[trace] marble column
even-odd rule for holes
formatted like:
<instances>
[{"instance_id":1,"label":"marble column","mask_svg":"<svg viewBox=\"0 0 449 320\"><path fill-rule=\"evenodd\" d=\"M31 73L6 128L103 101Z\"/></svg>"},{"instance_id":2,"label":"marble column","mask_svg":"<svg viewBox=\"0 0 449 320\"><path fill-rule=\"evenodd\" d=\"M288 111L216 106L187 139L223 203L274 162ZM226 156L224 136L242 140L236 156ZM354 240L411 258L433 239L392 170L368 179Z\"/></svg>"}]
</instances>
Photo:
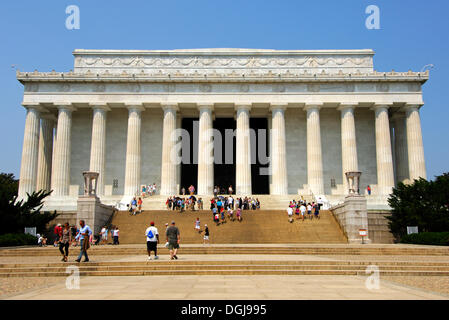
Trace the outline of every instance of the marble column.
<instances>
[{"instance_id":1,"label":"marble column","mask_svg":"<svg viewBox=\"0 0 449 320\"><path fill-rule=\"evenodd\" d=\"M47 117L42 117L41 121L39 143L38 166L37 172L37 176L36 191L44 190L49 191L51 190L51 175L53 156L54 123L54 119Z\"/></svg>"},{"instance_id":2,"label":"marble column","mask_svg":"<svg viewBox=\"0 0 449 320\"><path fill-rule=\"evenodd\" d=\"M251 105L236 105L235 110L236 108L236 187L235 185L236 194L243 195L252 195L251 167L251 157L250 134L250 115Z\"/></svg>"},{"instance_id":3,"label":"marble column","mask_svg":"<svg viewBox=\"0 0 449 320\"><path fill-rule=\"evenodd\" d=\"M396 112L392 117L393 122L394 126L394 152L396 171L396 183L401 182L406 183L409 179L408 157L407 142L406 129L405 118L405 114L401 112Z\"/></svg>"},{"instance_id":4,"label":"marble column","mask_svg":"<svg viewBox=\"0 0 449 320\"><path fill-rule=\"evenodd\" d=\"M99 173L97 184L97 196L101 197L104 196L105 188L105 166L106 144L106 127L107 113L110 109L105 105L94 105L93 108L92 133L91 145L90 160L90 171Z\"/></svg>"},{"instance_id":5,"label":"marble column","mask_svg":"<svg viewBox=\"0 0 449 320\"><path fill-rule=\"evenodd\" d=\"M141 168L141 113L145 109L140 105L132 105L128 106L128 127L127 138L126 161L125 173L124 196L129 197L136 196L138 193L140 188Z\"/></svg>"},{"instance_id":6,"label":"marble column","mask_svg":"<svg viewBox=\"0 0 449 320\"><path fill-rule=\"evenodd\" d=\"M377 176L378 193L382 195L387 195L391 193L394 186L394 176L392 152L390 136L389 120L388 109L388 105L377 105L374 107L375 115L375 123L376 145Z\"/></svg>"},{"instance_id":7,"label":"marble column","mask_svg":"<svg viewBox=\"0 0 449 320\"><path fill-rule=\"evenodd\" d=\"M307 112L307 157L308 179L308 186L311 192L316 196L324 194L323 170L321 137L320 124L320 111L321 105L316 104L314 105L306 105L305 109Z\"/></svg>"},{"instance_id":8,"label":"marble column","mask_svg":"<svg viewBox=\"0 0 449 320\"><path fill-rule=\"evenodd\" d=\"M197 190L199 195L209 195L213 194L214 180L214 165L213 142L213 133L212 112L214 107L213 104L198 104L199 114L199 132L198 155L198 186Z\"/></svg>"},{"instance_id":9,"label":"marble column","mask_svg":"<svg viewBox=\"0 0 449 320\"><path fill-rule=\"evenodd\" d=\"M57 137L56 141L54 159L51 178L53 191L52 196L59 197L69 196L70 188L70 176L71 154L71 137L72 113L75 109L69 105L59 105L58 110Z\"/></svg>"},{"instance_id":10,"label":"marble column","mask_svg":"<svg viewBox=\"0 0 449 320\"><path fill-rule=\"evenodd\" d=\"M162 158L161 177L161 195L173 195L177 194L177 163L178 154L176 147L177 138L175 134L177 125L176 116L178 109L177 104L167 104L162 106L164 111L163 124Z\"/></svg>"},{"instance_id":11,"label":"marble column","mask_svg":"<svg viewBox=\"0 0 449 320\"><path fill-rule=\"evenodd\" d=\"M271 195L288 195L288 189L287 167L286 154L286 145L285 122L285 111L288 105L284 104L285 105L271 105L270 109L272 113L272 118L271 125L272 123L271 138L271 166L272 182Z\"/></svg>"},{"instance_id":12,"label":"marble column","mask_svg":"<svg viewBox=\"0 0 449 320\"><path fill-rule=\"evenodd\" d=\"M342 172L344 189L344 193L347 194L349 193L345 172L357 172L358 170L357 146L356 139L356 134L354 112L356 105L345 105L343 104L338 108L341 112L341 135L342 157Z\"/></svg>"},{"instance_id":13,"label":"marble column","mask_svg":"<svg viewBox=\"0 0 449 320\"><path fill-rule=\"evenodd\" d=\"M40 113L37 106L28 105L26 106L27 110L25 125L20 173L19 187L18 192L18 200L27 199L27 193L31 194L36 189L37 173L40 125Z\"/></svg>"},{"instance_id":14,"label":"marble column","mask_svg":"<svg viewBox=\"0 0 449 320\"><path fill-rule=\"evenodd\" d=\"M421 124L419 112L419 105L407 105L405 109L406 113L406 121L407 143L408 151L409 173L410 180L422 178L426 179L426 171L424 153L422 134Z\"/></svg>"}]
</instances>

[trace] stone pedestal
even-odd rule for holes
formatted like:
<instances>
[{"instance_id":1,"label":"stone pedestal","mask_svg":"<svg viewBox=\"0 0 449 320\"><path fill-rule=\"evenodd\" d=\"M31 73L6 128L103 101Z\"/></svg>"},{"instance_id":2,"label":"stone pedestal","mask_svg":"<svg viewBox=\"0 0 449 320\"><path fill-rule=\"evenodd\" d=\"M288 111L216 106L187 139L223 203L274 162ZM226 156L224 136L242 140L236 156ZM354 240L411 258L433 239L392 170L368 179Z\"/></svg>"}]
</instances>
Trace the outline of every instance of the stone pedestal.
<instances>
[{"instance_id":1,"label":"stone pedestal","mask_svg":"<svg viewBox=\"0 0 449 320\"><path fill-rule=\"evenodd\" d=\"M344 203L335 207L331 208L331 210L338 221L341 227L345 233L347 237L350 244L358 244L362 243L362 238L359 234L359 229L364 229L368 230L368 225L367 202L365 196L353 194L346 197ZM371 243L371 241L368 236L364 238L364 243Z\"/></svg>"}]
</instances>

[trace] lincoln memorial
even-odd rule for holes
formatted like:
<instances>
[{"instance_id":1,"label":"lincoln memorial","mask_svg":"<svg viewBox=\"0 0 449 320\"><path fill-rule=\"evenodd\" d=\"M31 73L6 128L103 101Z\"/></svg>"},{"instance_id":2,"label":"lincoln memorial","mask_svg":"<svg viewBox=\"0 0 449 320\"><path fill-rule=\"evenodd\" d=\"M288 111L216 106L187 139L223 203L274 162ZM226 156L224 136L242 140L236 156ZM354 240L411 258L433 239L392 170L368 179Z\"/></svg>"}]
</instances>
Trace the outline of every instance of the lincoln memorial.
<instances>
[{"instance_id":1,"label":"lincoln memorial","mask_svg":"<svg viewBox=\"0 0 449 320\"><path fill-rule=\"evenodd\" d=\"M408 182L426 175L419 109L423 106L422 86L429 78L428 72L378 72L373 67L373 50L312 50L203 49L135 51L129 50L74 50L74 68L68 72L17 72L17 78L24 86L23 106L27 108L20 173L19 199L36 190L54 190L46 203L47 209L76 210L78 196L84 193L83 171L98 172L97 194L104 204L125 203L140 192L141 185L157 184L157 193L166 198L193 184L199 195L210 196L215 185L227 188L231 184L238 195L266 195L293 199L299 195L321 197L332 204L343 200L348 191L346 172L360 172L360 194L370 185L372 192L368 199L368 207L387 208L386 198L398 182Z\"/></svg>"}]
</instances>

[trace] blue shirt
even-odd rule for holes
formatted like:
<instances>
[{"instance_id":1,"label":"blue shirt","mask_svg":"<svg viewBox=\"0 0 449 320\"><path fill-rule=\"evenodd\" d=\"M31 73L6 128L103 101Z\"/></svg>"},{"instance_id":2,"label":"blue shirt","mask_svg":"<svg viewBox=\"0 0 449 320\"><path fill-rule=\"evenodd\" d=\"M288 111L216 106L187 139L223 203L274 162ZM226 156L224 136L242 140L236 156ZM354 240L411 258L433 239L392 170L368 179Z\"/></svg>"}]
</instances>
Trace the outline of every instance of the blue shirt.
<instances>
[{"instance_id":1,"label":"blue shirt","mask_svg":"<svg viewBox=\"0 0 449 320\"><path fill-rule=\"evenodd\" d=\"M83 233L87 233L89 236L92 235L92 232L89 226L88 225L84 225L84 227L82 227L76 237L77 240L78 238L83 241L84 237Z\"/></svg>"}]
</instances>

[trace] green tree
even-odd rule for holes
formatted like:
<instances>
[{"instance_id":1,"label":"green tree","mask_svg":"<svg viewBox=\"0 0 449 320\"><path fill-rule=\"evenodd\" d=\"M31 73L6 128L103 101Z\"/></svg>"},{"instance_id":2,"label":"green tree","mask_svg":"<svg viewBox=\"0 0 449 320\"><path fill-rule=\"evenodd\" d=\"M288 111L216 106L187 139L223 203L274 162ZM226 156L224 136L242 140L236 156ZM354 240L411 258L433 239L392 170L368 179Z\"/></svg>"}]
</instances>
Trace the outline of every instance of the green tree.
<instances>
[{"instance_id":1,"label":"green tree","mask_svg":"<svg viewBox=\"0 0 449 320\"><path fill-rule=\"evenodd\" d=\"M0 234L13 233L23 233L25 227L36 227L38 232L43 233L47 231L47 224L57 216L56 212L52 213L48 212L41 212L43 205L44 199L52 193L43 190L29 194L27 200L17 200L18 186L18 181L15 179L13 174L0 173Z\"/></svg>"},{"instance_id":2,"label":"green tree","mask_svg":"<svg viewBox=\"0 0 449 320\"><path fill-rule=\"evenodd\" d=\"M422 178L415 180L413 184L407 184L399 183L397 187L393 189L393 193L389 197L388 202L392 209L392 215L388 217L390 230L394 235L398 239L405 235L407 226L418 226L420 232L440 232L449 231L449 173L444 174L436 177L435 181L428 181Z\"/></svg>"}]
</instances>

